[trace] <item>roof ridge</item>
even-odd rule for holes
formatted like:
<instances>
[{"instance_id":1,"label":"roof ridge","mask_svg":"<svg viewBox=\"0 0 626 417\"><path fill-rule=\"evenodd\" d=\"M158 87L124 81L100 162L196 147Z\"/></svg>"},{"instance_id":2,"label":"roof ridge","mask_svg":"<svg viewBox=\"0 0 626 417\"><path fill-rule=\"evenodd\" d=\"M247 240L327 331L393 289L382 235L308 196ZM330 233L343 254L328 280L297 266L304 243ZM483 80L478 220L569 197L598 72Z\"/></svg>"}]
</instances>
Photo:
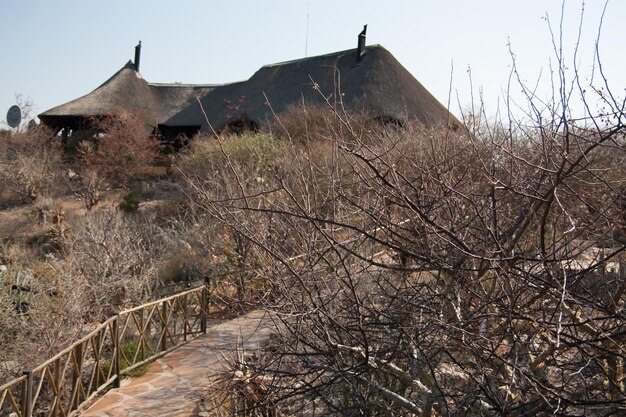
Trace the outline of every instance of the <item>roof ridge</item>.
<instances>
[{"instance_id":1,"label":"roof ridge","mask_svg":"<svg viewBox=\"0 0 626 417\"><path fill-rule=\"evenodd\" d=\"M357 48L348 49L325 54L318 55L280 62L269 64L264 65L260 68L269 68L273 67L301 62L318 58L324 58L332 56L336 56L357 51ZM377 44L367 45L366 50L369 49L380 48L384 49L383 45Z\"/></svg>"},{"instance_id":2,"label":"roof ridge","mask_svg":"<svg viewBox=\"0 0 626 417\"><path fill-rule=\"evenodd\" d=\"M148 85L158 87L218 87L230 84L231 83L220 83L202 84L182 83L178 82L170 83L161 83L149 82Z\"/></svg>"}]
</instances>

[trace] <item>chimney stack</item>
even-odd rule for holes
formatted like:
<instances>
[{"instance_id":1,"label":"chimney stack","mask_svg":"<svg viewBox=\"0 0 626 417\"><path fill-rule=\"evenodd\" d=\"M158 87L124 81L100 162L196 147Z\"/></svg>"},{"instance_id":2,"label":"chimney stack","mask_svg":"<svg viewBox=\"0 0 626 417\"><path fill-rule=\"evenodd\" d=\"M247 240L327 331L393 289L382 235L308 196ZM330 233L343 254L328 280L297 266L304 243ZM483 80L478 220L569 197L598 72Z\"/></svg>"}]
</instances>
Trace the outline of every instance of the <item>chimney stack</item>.
<instances>
[{"instance_id":1,"label":"chimney stack","mask_svg":"<svg viewBox=\"0 0 626 417\"><path fill-rule=\"evenodd\" d=\"M134 65L137 72L139 72L140 64L141 46L141 42L140 40L138 44L135 48L135 52Z\"/></svg>"},{"instance_id":2,"label":"chimney stack","mask_svg":"<svg viewBox=\"0 0 626 417\"><path fill-rule=\"evenodd\" d=\"M365 53L366 45L366 37L367 25L364 25L364 27L362 31L358 36L357 58L357 62L360 62Z\"/></svg>"}]
</instances>

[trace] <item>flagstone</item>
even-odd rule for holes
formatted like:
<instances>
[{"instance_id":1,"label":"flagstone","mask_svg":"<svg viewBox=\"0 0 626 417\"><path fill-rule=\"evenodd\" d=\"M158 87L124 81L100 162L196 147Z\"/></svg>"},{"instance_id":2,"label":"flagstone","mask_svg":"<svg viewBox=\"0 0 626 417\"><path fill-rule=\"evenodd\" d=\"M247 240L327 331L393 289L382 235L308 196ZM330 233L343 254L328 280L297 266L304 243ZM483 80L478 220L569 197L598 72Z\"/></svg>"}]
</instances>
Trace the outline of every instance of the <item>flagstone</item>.
<instances>
[{"instance_id":1,"label":"flagstone","mask_svg":"<svg viewBox=\"0 0 626 417\"><path fill-rule=\"evenodd\" d=\"M197 416L199 412L198 406L202 395L202 389L209 375L223 370L225 366L224 359L232 356L238 345L243 345L245 350L255 350L267 343L272 329L271 321L263 311L254 311L244 316L221 323L211 323L206 334L175 350L150 364L145 375L123 381L121 388L110 390L80 415L84 417L143 417L147 416L170 417L186 417Z\"/></svg>"}]
</instances>

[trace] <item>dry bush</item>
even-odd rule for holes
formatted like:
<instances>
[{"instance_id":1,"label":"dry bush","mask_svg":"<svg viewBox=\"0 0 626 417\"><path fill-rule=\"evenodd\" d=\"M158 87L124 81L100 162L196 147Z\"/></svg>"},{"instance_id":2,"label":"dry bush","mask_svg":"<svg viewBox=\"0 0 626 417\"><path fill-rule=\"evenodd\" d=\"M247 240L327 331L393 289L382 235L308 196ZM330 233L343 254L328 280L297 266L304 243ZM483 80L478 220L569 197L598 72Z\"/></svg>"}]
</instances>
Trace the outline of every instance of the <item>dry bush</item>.
<instances>
[{"instance_id":1,"label":"dry bush","mask_svg":"<svg viewBox=\"0 0 626 417\"><path fill-rule=\"evenodd\" d=\"M2 312L0 320L0 379L4 381L19 376L24 369L30 369L57 353L82 334L83 326L83 287L79 284L61 275L59 262L53 257L49 257L44 260L30 263L29 267L25 267L18 263L10 263L6 272L2 278L2 284L0 290L0 308Z\"/></svg>"},{"instance_id":2,"label":"dry bush","mask_svg":"<svg viewBox=\"0 0 626 417\"><path fill-rule=\"evenodd\" d=\"M0 379L7 380L19 374L24 369L31 369L63 349L99 322L122 310L176 290L161 280L173 278L162 273L172 266L173 253L181 253L195 243L186 224L158 221L148 213L126 214L118 210L93 210L84 215L68 215L61 224L57 218L65 210L54 200L41 200L38 206L47 213L47 221L41 228L47 231L38 238L39 256L20 245L2 245L0 253L0 262L9 268L0 278ZM197 259L187 258L189 268L198 268L203 259L198 255Z\"/></svg>"},{"instance_id":3,"label":"dry bush","mask_svg":"<svg viewBox=\"0 0 626 417\"><path fill-rule=\"evenodd\" d=\"M159 271L168 247L175 246L176 242L151 219L140 215L128 216L117 210L102 210L89 212L85 217L74 216L61 220L56 219L64 208L50 203L46 235L47 255L40 258L9 253L9 248L5 249L8 269L0 283L0 306L2 310L0 348L4 379L15 376L24 369L30 369L57 353L79 337L91 326L128 307L137 305L152 298L160 287Z\"/></svg>"},{"instance_id":4,"label":"dry bush","mask_svg":"<svg viewBox=\"0 0 626 417\"><path fill-rule=\"evenodd\" d=\"M196 137L187 151L182 155L178 164L179 171L187 180L188 187L187 191L192 197L192 205L197 205L193 195L204 190L216 191L216 187L226 194L236 192L234 188L243 187L252 192L261 192L271 186L274 180L273 174L276 170L280 170L287 152L286 144L269 134L255 133L246 133L241 135L213 136ZM214 240L211 251L214 267L224 279L214 284L215 288L222 288L224 292L216 295L227 299L235 296L239 302L256 296L257 290L249 291L253 287L263 287L261 283L257 282L251 270L261 262L254 248L246 238L232 228L212 221ZM247 215L240 220L255 223L255 217ZM230 285L224 287L225 281L230 281L235 294L228 294ZM204 184L200 189L196 184ZM238 174L245 171L245 175ZM236 167L234 170L228 167Z\"/></svg>"},{"instance_id":5,"label":"dry bush","mask_svg":"<svg viewBox=\"0 0 626 417\"><path fill-rule=\"evenodd\" d=\"M289 376L288 382L276 382L277 396L324 399L326 413L381 413L400 408L412 413L431 412L446 415L462 413L534 413L558 409L587 414L622 409L625 401L623 348L626 244L623 191L626 186L623 124L598 129L571 124L567 131L546 125L482 131L408 130L361 142L359 137L337 138L324 164L301 148L278 170L272 170L274 180L264 188L250 188L245 171L227 163L222 171L232 170L234 175L196 184L198 204L240 237L264 267L256 271L271 284L272 300L264 306L282 317L282 343L266 370L271 377ZM289 246L275 237L276 229L289 230Z\"/></svg>"},{"instance_id":6,"label":"dry bush","mask_svg":"<svg viewBox=\"0 0 626 417\"><path fill-rule=\"evenodd\" d=\"M374 119L369 115L362 113L341 112L345 118L337 118L333 107L316 104L308 105L304 103L290 105L285 111L278 114L275 120L268 123L263 128L280 138L300 145L312 142L328 142L337 137L347 138L349 133L356 133L362 138L378 132L384 127L383 121ZM353 128L358 128L359 132L350 132Z\"/></svg>"},{"instance_id":7,"label":"dry bush","mask_svg":"<svg viewBox=\"0 0 626 417\"><path fill-rule=\"evenodd\" d=\"M603 93L611 118L590 114L578 121L568 116L569 101L554 103L532 121L498 120L486 126L477 116L462 130L412 128L370 136L357 126L327 138L290 144L280 167L271 167L266 184L255 184L245 169L226 158L217 173L230 173L201 181L188 177L197 205L234 234L258 260L256 273L272 288L263 306L280 318L281 342L265 363L276 397L295 401L307 399L325 403L319 414L358 415L534 415L538 414L621 415L626 408L626 331L626 219L624 212L626 149L626 119L623 102ZM311 152L313 142L329 147L325 159ZM354 123L337 110L338 123L346 127ZM585 109L589 109L589 95L579 91ZM289 245L273 231L288 231Z\"/></svg>"},{"instance_id":8,"label":"dry bush","mask_svg":"<svg viewBox=\"0 0 626 417\"><path fill-rule=\"evenodd\" d=\"M8 203L8 198L17 201L29 201L38 196L32 208L7 213L7 219L15 217L15 221L2 223L4 233L0 238L0 264L9 267L0 279L0 377L4 381L34 367L58 352L89 330L93 325L124 308L136 305L169 290L162 288L160 271L170 251L182 251L187 236L182 231L187 225L170 223L162 218L155 218L149 210L129 215L116 210L94 210L84 215L76 213L71 202L51 197L67 171L62 163L56 137L48 136L45 130L9 135L0 142L0 183L3 187L2 204ZM73 190L85 198L88 209L96 205L100 188L106 186L103 178L118 185L142 175L144 165L152 162L154 148L148 137L130 124L124 125L120 122L100 137L99 147L90 147L83 165L76 164L71 172ZM128 141L122 146L109 141L114 138Z\"/></svg>"},{"instance_id":9,"label":"dry bush","mask_svg":"<svg viewBox=\"0 0 626 417\"><path fill-rule=\"evenodd\" d=\"M159 266L169 243L169 238L166 232L157 225L150 218L141 216L129 216L117 210L102 210L90 212L79 222L72 226L63 265L63 272L67 280L74 281L84 288L82 306L84 316L96 321L100 320L126 307L139 304L151 297L159 286Z\"/></svg>"},{"instance_id":10,"label":"dry bush","mask_svg":"<svg viewBox=\"0 0 626 417\"><path fill-rule=\"evenodd\" d=\"M201 406L206 416L234 416L239 415L251 417L279 417L292 414L285 414L279 410L275 403L276 398L272 398L269 390L270 384L263 375L257 375L256 370L259 365L259 359L255 352L248 354L241 346L237 346L235 358L225 358L224 369L212 377L211 383L205 388Z\"/></svg>"},{"instance_id":11,"label":"dry bush","mask_svg":"<svg viewBox=\"0 0 626 417\"><path fill-rule=\"evenodd\" d=\"M149 166L153 164L159 152L159 143L151 137L149 132L145 129L143 122L138 117L128 114L123 114L116 116L109 116L92 120L91 124L98 133L91 141L83 141L79 146L79 154L86 173L93 176L93 170L101 178L107 181L111 186L126 187L131 179L135 179L144 174Z\"/></svg>"},{"instance_id":12,"label":"dry bush","mask_svg":"<svg viewBox=\"0 0 626 417\"><path fill-rule=\"evenodd\" d=\"M35 205L37 212L37 218L39 232L29 240L29 244L38 250L40 255L52 254L57 255L64 252L68 236L67 232L66 213L65 205L60 201L54 199L46 198L38 201Z\"/></svg>"},{"instance_id":13,"label":"dry bush","mask_svg":"<svg viewBox=\"0 0 626 417\"><path fill-rule=\"evenodd\" d=\"M72 171L72 176L69 182L74 193L81 197L85 206L88 211L97 206L100 201L100 192L103 187L104 180L100 175L97 168L93 167L82 167L80 176Z\"/></svg>"},{"instance_id":14,"label":"dry bush","mask_svg":"<svg viewBox=\"0 0 626 417\"><path fill-rule=\"evenodd\" d=\"M31 202L42 196L52 195L65 189L65 180L62 175L63 171L62 153L58 137L53 136L52 132L41 126L39 126L20 133L15 133L8 135L0 141L0 206L16 202Z\"/></svg>"}]
</instances>

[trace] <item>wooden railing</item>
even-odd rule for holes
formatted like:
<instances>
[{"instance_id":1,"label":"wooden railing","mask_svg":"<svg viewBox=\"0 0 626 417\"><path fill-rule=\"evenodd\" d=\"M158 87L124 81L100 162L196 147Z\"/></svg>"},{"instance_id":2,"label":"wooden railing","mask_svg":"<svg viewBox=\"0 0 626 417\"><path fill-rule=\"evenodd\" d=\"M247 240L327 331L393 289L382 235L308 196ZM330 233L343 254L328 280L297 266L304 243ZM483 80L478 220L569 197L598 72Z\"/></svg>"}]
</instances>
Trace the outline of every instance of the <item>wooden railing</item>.
<instances>
[{"instance_id":1,"label":"wooden railing","mask_svg":"<svg viewBox=\"0 0 626 417\"><path fill-rule=\"evenodd\" d=\"M85 336L52 358L14 380L0 386L0 416L30 417L35 416L74 416L90 399L112 387L119 387L122 376L186 343L206 331L207 315L209 307L207 291L204 286L123 311L109 319Z\"/></svg>"},{"instance_id":2,"label":"wooden railing","mask_svg":"<svg viewBox=\"0 0 626 417\"><path fill-rule=\"evenodd\" d=\"M206 322L209 306L207 288L202 286L123 311L101 324L93 331L35 369L24 372L22 376L0 386L0 417L12 415L19 417L44 416L75 416L89 400L111 387L119 387L122 376L186 343L201 334L206 333ZM364 257L373 259L387 252L369 241L371 237L386 231L388 227L380 226L365 232L370 238L365 245L359 248ZM359 237L339 242L339 246L359 242ZM301 254L287 259L293 261L306 256ZM396 227L407 223L407 219L399 222Z\"/></svg>"}]
</instances>

